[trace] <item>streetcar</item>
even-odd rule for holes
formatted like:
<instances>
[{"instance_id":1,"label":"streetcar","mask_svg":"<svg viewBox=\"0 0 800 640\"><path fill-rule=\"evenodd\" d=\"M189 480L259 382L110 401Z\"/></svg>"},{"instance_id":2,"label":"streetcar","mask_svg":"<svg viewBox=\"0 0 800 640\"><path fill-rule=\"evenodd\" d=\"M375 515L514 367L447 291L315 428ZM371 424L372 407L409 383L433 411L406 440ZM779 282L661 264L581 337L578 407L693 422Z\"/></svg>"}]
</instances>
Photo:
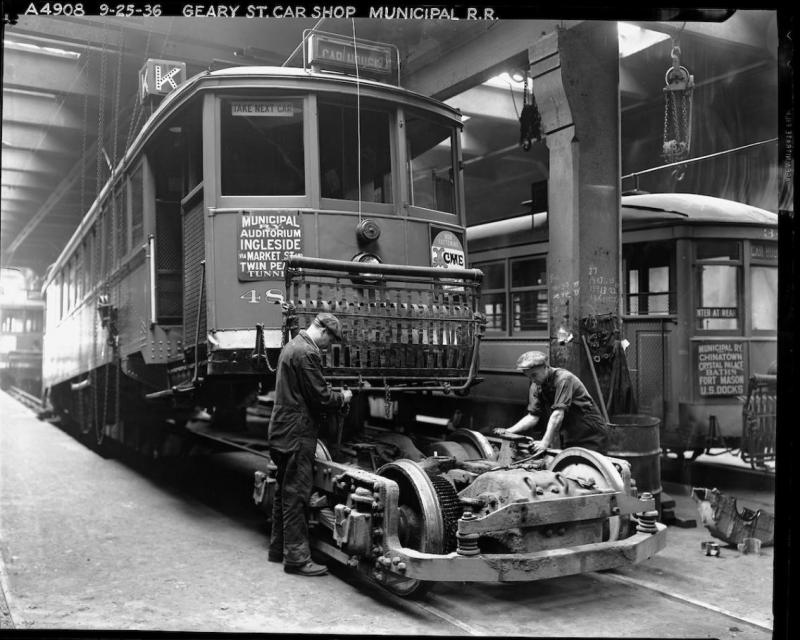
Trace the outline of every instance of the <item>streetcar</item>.
<instances>
[{"instance_id":1,"label":"streetcar","mask_svg":"<svg viewBox=\"0 0 800 640\"><path fill-rule=\"evenodd\" d=\"M322 355L327 378L335 388L347 385L357 393L349 414L326 416L318 445L310 513L315 548L402 596L420 595L435 581L522 581L619 566L648 559L665 545L665 527L656 521L652 496L636 494L627 462L573 447L533 457L530 438L510 435L494 443L476 429L456 428L444 432L419 419L414 410L417 397L464 397L478 381L479 353L486 320L481 310L482 271L466 267L464 196L458 111L440 102L404 89L396 83L398 52L389 46L313 31L305 35L303 68L241 67L208 71L183 81L179 62L148 61L141 71L143 97L162 88L164 95L99 194L47 276L43 378L48 409L86 441L106 452L122 446L156 458L185 449L183 441L225 450L246 450L263 456L265 466L254 475L254 500L269 514L275 483L264 436L281 346L325 310L342 320L344 340Z\"/></svg>"},{"instance_id":2,"label":"streetcar","mask_svg":"<svg viewBox=\"0 0 800 640\"><path fill-rule=\"evenodd\" d=\"M0 388L11 391L16 394L37 402L41 398L42 386L42 347L44 308L44 302L40 288L41 281L30 268L3 267L0 273Z\"/></svg>"},{"instance_id":3,"label":"streetcar","mask_svg":"<svg viewBox=\"0 0 800 640\"><path fill-rule=\"evenodd\" d=\"M621 197L622 253L622 293L621 326L608 326L604 337L613 338L615 330L628 345L625 355L639 412L660 419L660 444L667 455L696 456L711 447L735 449L741 446L743 402L751 376L769 373L777 357L778 244L777 214L741 203L700 194L672 193L632 193ZM512 425L524 412L528 382L512 368L518 354L529 349L549 350L547 267L547 213L537 213L468 228L467 234L470 265L485 272L481 303L489 321L481 350L481 384L473 390L467 412L480 424ZM591 354L599 379L609 367L609 349L594 343ZM610 399L607 386L601 385L607 403Z\"/></svg>"}]
</instances>

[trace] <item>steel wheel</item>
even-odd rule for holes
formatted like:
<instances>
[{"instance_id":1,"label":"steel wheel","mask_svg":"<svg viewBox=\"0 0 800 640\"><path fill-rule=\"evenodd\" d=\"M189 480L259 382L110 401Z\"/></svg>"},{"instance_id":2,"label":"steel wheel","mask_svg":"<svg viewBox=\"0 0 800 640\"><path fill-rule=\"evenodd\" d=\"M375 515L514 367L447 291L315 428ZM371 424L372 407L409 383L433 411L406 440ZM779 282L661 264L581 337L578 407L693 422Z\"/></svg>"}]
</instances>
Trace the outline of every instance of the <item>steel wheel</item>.
<instances>
[{"instance_id":1,"label":"steel wheel","mask_svg":"<svg viewBox=\"0 0 800 640\"><path fill-rule=\"evenodd\" d=\"M457 442L448 440L435 442L427 449L430 456L437 455L447 457L451 457L458 461L464 461L477 458L477 454L473 455L476 452L468 450L468 445L463 445Z\"/></svg>"},{"instance_id":2,"label":"steel wheel","mask_svg":"<svg viewBox=\"0 0 800 640\"><path fill-rule=\"evenodd\" d=\"M485 436L481 433L477 431L469 429L458 429L449 436L449 440L460 444L465 448L471 459L478 459L495 460L497 455L494 449Z\"/></svg>"},{"instance_id":3,"label":"steel wheel","mask_svg":"<svg viewBox=\"0 0 800 640\"><path fill-rule=\"evenodd\" d=\"M561 473L566 476L588 480L593 479L597 488L602 489L610 489L625 492L626 490L621 476L608 458L594 451L578 447L570 447L558 453L548 466L548 470ZM604 525L603 541L613 541L618 540L622 526L621 516L611 516L607 522L607 530Z\"/></svg>"},{"instance_id":4,"label":"steel wheel","mask_svg":"<svg viewBox=\"0 0 800 640\"><path fill-rule=\"evenodd\" d=\"M316 445L315 458L319 460L328 461L332 461L333 459L328 448L322 440L317 439Z\"/></svg>"},{"instance_id":5,"label":"steel wheel","mask_svg":"<svg viewBox=\"0 0 800 640\"><path fill-rule=\"evenodd\" d=\"M419 465L412 461L403 459L386 464L378 470L378 474L396 482L399 488L398 515L398 536L402 545L426 553L443 553L446 545L446 533L444 520L435 488L431 480ZM431 583L415 579L396 578L392 576L391 581L383 585L390 591L402 597L418 597L430 588Z\"/></svg>"}]
</instances>

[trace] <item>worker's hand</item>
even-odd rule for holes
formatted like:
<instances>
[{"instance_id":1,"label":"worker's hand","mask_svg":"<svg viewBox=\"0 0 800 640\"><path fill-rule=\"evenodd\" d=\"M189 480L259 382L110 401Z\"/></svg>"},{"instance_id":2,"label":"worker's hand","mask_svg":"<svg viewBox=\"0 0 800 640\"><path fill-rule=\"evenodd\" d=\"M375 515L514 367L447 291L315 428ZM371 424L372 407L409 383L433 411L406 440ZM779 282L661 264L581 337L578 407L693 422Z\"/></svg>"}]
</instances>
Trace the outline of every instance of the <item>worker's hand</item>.
<instances>
[{"instance_id":1,"label":"worker's hand","mask_svg":"<svg viewBox=\"0 0 800 640\"><path fill-rule=\"evenodd\" d=\"M534 454L539 455L545 452L549 447L549 442L543 440L534 441L533 448Z\"/></svg>"},{"instance_id":2,"label":"worker's hand","mask_svg":"<svg viewBox=\"0 0 800 640\"><path fill-rule=\"evenodd\" d=\"M506 434L508 429L504 428L494 428L493 431L494 435L501 436Z\"/></svg>"},{"instance_id":3,"label":"worker's hand","mask_svg":"<svg viewBox=\"0 0 800 640\"><path fill-rule=\"evenodd\" d=\"M345 404L349 403L352 398L353 394L349 389L343 389L342 391L343 399L343 403Z\"/></svg>"}]
</instances>

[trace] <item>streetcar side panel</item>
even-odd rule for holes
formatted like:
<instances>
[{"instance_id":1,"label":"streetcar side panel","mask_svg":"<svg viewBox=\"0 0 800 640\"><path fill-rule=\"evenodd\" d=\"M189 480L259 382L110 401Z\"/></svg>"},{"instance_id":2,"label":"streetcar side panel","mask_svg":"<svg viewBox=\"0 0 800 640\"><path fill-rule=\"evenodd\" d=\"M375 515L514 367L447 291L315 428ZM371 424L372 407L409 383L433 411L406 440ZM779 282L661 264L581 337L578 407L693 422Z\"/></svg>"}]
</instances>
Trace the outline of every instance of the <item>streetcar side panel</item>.
<instances>
[{"instance_id":1,"label":"streetcar side panel","mask_svg":"<svg viewBox=\"0 0 800 640\"><path fill-rule=\"evenodd\" d=\"M660 200L677 198L690 217L685 219L672 212L659 214L623 209L623 271L622 330L629 344L626 356L639 411L661 419L661 440L664 448L678 450L703 448L709 436L719 444L735 445L741 434L742 397L751 374L767 372L776 359L777 250L774 215L736 203L686 194L668 196L648 194L641 206L664 206ZM546 233L528 220L527 228L508 234L515 221L499 223L494 233L483 228L471 236L470 264L486 272L482 302L488 323L481 354L481 383L471 392L471 410L499 425L513 424L524 409L528 383L512 368L517 356L527 349L549 350L546 279L541 279L543 295L535 296L536 284L521 277L524 266L546 258ZM535 330L525 332L525 317ZM603 363L596 365L602 382Z\"/></svg>"}]
</instances>

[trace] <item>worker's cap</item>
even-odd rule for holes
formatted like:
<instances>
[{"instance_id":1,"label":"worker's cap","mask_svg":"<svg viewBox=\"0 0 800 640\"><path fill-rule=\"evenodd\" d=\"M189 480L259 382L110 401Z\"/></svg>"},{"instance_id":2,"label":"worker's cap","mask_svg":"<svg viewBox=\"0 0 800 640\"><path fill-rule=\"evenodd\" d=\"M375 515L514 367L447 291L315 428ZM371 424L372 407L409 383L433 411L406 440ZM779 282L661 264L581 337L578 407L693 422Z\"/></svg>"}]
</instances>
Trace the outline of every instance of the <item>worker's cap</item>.
<instances>
[{"instance_id":1,"label":"worker's cap","mask_svg":"<svg viewBox=\"0 0 800 640\"><path fill-rule=\"evenodd\" d=\"M342 339L341 323L337 317L329 313L319 313L314 320L314 324L320 327L327 329L337 340L341 341Z\"/></svg>"},{"instance_id":2,"label":"worker's cap","mask_svg":"<svg viewBox=\"0 0 800 640\"><path fill-rule=\"evenodd\" d=\"M516 370L525 371L534 368L542 367L547 365L547 356L543 352L537 351L528 351L519 356L516 363Z\"/></svg>"}]
</instances>

